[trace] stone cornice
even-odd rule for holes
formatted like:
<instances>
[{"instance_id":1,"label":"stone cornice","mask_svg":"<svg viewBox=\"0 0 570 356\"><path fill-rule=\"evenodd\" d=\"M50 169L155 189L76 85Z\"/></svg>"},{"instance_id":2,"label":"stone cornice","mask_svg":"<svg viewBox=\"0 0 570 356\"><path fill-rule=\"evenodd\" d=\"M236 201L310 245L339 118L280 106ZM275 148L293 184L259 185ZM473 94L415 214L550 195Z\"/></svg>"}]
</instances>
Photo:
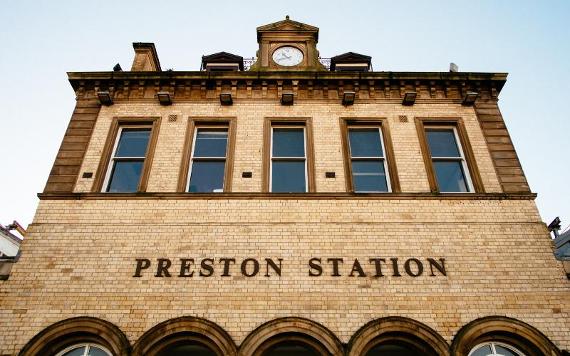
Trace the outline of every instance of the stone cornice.
<instances>
[{"instance_id":1,"label":"stone cornice","mask_svg":"<svg viewBox=\"0 0 570 356\"><path fill-rule=\"evenodd\" d=\"M77 97L87 99L96 97L96 91L107 90L114 101L143 99L155 101L157 92L164 91L170 92L174 102L181 100L218 99L220 92L230 92L235 99L270 99L280 97L284 90L292 92L297 99L337 99L342 97L344 91L355 91L357 100L371 100L385 99L400 100L407 91L416 91L418 101L436 99L461 100L467 91L479 92L479 99L497 99L507 77L507 73L437 72L338 72L316 71L284 71L280 72L264 71L222 72L192 71L164 71L160 72L69 72L68 77Z\"/></svg>"},{"instance_id":2,"label":"stone cornice","mask_svg":"<svg viewBox=\"0 0 570 356\"><path fill-rule=\"evenodd\" d=\"M533 200L537 197L535 193L513 193L509 194L501 193L485 193L481 194L461 193L346 193L339 192L321 193L243 193L238 192L214 193L188 193L166 192L142 192L138 193L38 193L39 200L127 200L131 199L170 200L210 200L214 199L231 200L292 200L413 200Z\"/></svg>"}]
</instances>

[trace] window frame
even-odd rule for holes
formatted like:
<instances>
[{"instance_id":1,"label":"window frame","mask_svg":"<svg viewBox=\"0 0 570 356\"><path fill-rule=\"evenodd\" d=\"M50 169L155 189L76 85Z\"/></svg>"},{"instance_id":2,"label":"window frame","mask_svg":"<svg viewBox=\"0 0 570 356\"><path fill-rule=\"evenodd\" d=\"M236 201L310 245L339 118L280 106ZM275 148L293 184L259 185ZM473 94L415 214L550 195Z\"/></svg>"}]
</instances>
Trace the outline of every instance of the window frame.
<instances>
[{"instance_id":1,"label":"window frame","mask_svg":"<svg viewBox=\"0 0 570 356\"><path fill-rule=\"evenodd\" d=\"M480 343L476 345L469 351L468 356L471 356L475 351L481 347L488 345L491 347L493 354L491 355L502 355L497 353L495 346L497 345L505 348L520 356L525 356L525 354L512 345L507 344L503 342L491 341Z\"/></svg>"},{"instance_id":2,"label":"window frame","mask_svg":"<svg viewBox=\"0 0 570 356\"><path fill-rule=\"evenodd\" d=\"M345 117L340 119L341 137L341 141L344 160L344 165L346 188L347 192L358 194L382 194L397 193L401 191L394 154L390 132L386 118L360 117ZM352 164L352 157L350 147L349 132L351 128L375 128L379 129L381 142L383 146L384 155L383 157L388 191L384 192L380 191L360 192L356 192L354 188Z\"/></svg>"},{"instance_id":3,"label":"window frame","mask_svg":"<svg viewBox=\"0 0 570 356\"><path fill-rule=\"evenodd\" d=\"M177 187L177 192L181 193L196 194L221 194L218 192L204 192L200 193L187 191L191 176L192 162L193 158L197 133L199 129L208 128L212 129L227 128L227 141L224 171L224 176L223 193L232 192L232 183L235 145L236 117L189 117L186 132L181 164L180 165L179 177Z\"/></svg>"},{"instance_id":4,"label":"window frame","mask_svg":"<svg viewBox=\"0 0 570 356\"><path fill-rule=\"evenodd\" d=\"M107 137L92 188L92 192L99 192L107 194L128 194L144 192L146 191L151 168L159 132L161 117L115 117L112 122ZM107 192L107 190L113 168L114 158L122 130L126 128L128 129L135 128L150 128L149 139L140 178L136 192Z\"/></svg>"},{"instance_id":5,"label":"window frame","mask_svg":"<svg viewBox=\"0 0 570 356\"><path fill-rule=\"evenodd\" d=\"M312 193L316 191L315 180L314 155L314 148L312 124L312 118L308 117L266 117L264 121L263 165L262 192L274 194L299 194ZM273 128L303 128L304 134L305 162L305 192L294 192L290 193L280 192L271 192L272 174L272 163L274 159L273 154ZM288 158L280 156L277 160L281 159L286 160L300 160L299 157Z\"/></svg>"},{"instance_id":6,"label":"window frame","mask_svg":"<svg viewBox=\"0 0 570 356\"><path fill-rule=\"evenodd\" d=\"M472 149L462 118L416 118L416 127L425 167L431 192L445 194L466 194L485 193L484 189ZM441 192L438 185L433 162L434 159L429 148L427 137L427 131L431 129L452 129L461 158L466 182L469 192ZM460 160L456 157L449 160ZM435 157L436 161L439 158Z\"/></svg>"},{"instance_id":7,"label":"window frame","mask_svg":"<svg viewBox=\"0 0 570 356\"><path fill-rule=\"evenodd\" d=\"M62 356L66 353L78 348L83 347L85 347L85 352L84 350L83 356L88 355L88 352L91 347L95 347L100 349L107 353L109 355L113 355L113 353L105 347L99 344L90 342L86 342L84 343L80 343L71 345L60 351L55 355L58 356Z\"/></svg>"}]
</instances>

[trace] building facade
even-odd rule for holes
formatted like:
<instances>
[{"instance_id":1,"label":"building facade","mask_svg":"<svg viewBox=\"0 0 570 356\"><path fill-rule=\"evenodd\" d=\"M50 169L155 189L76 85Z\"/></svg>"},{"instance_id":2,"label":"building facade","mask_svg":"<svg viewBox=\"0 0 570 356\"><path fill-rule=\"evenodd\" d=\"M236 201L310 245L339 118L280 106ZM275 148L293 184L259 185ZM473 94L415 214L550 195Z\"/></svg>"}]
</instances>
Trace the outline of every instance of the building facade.
<instances>
[{"instance_id":1,"label":"building facade","mask_svg":"<svg viewBox=\"0 0 570 356\"><path fill-rule=\"evenodd\" d=\"M224 52L204 57L201 71L162 71L155 46L136 42L132 71L67 73L78 100L36 212L9 280L0 283L0 355L563 355L570 347L570 286L560 262L554 258L552 241L541 220L497 103L507 74L450 72L440 73L371 71L370 57L348 52L323 65L317 52L318 28L287 19L257 28L258 60L246 71L241 57Z\"/></svg>"}]
</instances>

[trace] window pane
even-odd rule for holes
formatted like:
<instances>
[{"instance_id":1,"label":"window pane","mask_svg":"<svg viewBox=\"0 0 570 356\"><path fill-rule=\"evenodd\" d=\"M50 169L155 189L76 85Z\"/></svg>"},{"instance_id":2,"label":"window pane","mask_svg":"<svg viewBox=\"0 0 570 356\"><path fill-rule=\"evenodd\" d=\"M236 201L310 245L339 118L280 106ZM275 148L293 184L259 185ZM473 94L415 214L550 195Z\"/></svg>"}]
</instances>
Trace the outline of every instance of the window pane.
<instances>
[{"instance_id":1,"label":"window pane","mask_svg":"<svg viewBox=\"0 0 570 356\"><path fill-rule=\"evenodd\" d=\"M226 157L227 137L227 129L215 130L210 129L206 130L199 129L196 136L196 141L194 151L194 157Z\"/></svg>"},{"instance_id":2,"label":"window pane","mask_svg":"<svg viewBox=\"0 0 570 356\"><path fill-rule=\"evenodd\" d=\"M116 161L113 168L107 192L137 192L144 161Z\"/></svg>"},{"instance_id":3,"label":"window pane","mask_svg":"<svg viewBox=\"0 0 570 356\"><path fill-rule=\"evenodd\" d=\"M365 356L420 356L422 354L410 348L404 346L393 344L385 344L383 345L376 346L367 352Z\"/></svg>"},{"instance_id":4,"label":"window pane","mask_svg":"<svg viewBox=\"0 0 570 356\"><path fill-rule=\"evenodd\" d=\"M505 356L517 356L517 354L510 350L504 347L495 344L496 353Z\"/></svg>"},{"instance_id":5,"label":"window pane","mask_svg":"<svg viewBox=\"0 0 570 356\"><path fill-rule=\"evenodd\" d=\"M75 349L74 349L63 354L63 356L83 356L85 351L85 347L80 347Z\"/></svg>"},{"instance_id":6,"label":"window pane","mask_svg":"<svg viewBox=\"0 0 570 356\"><path fill-rule=\"evenodd\" d=\"M470 356L484 356L493 355L493 353L490 345L485 345L483 346L482 346L472 353L471 352Z\"/></svg>"},{"instance_id":7,"label":"window pane","mask_svg":"<svg viewBox=\"0 0 570 356\"><path fill-rule=\"evenodd\" d=\"M305 161L272 161L272 192L306 192L305 177Z\"/></svg>"},{"instance_id":8,"label":"window pane","mask_svg":"<svg viewBox=\"0 0 570 356\"><path fill-rule=\"evenodd\" d=\"M383 157L383 149L380 137L379 129L349 129L349 135L350 151L352 157Z\"/></svg>"},{"instance_id":9,"label":"window pane","mask_svg":"<svg viewBox=\"0 0 570 356\"><path fill-rule=\"evenodd\" d=\"M89 349L88 355L86 356L109 356L108 353L99 348L94 346L90 346Z\"/></svg>"},{"instance_id":10,"label":"window pane","mask_svg":"<svg viewBox=\"0 0 570 356\"><path fill-rule=\"evenodd\" d=\"M294 129L276 128L273 131L273 149L272 147L273 157L305 157L304 140L304 130L301 128Z\"/></svg>"},{"instance_id":11,"label":"window pane","mask_svg":"<svg viewBox=\"0 0 570 356\"><path fill-rule=\"evenodd\" d=\"M189 189L189 192L212 192L218 189L223 189L225 161L194 161L192 167Z\"/></svg>"},{"instance_id":12,"label":"window pane","mask_svg":"<svg viewBox=\"0 0 570 356\"><path fill-rule=\"evenodd\" d=\"M364 161L358 160L352 160L352 169L353 173L381 174L385 176L385 172L383 162L380 160L368 160Z\"/></svg>"},{"instance_id":13,"label":"window pane","mask_svg":"<svg viewBox=\"0 0 570 356\"><path fill-rule=\"evenodd\" d=\"M460 155L453 130L430 130L432 129L426 131L429 146L432 157L460 157Z\"/></svg>"},{"instance_id":14,"label":"window pane","mask_svg":"<svg viewBox=\"0 0 570 356\"><path fill-rule=\"evenodd\" d=\"M115 155L115 157L145 157L150 133L150 129L123 129L121 134Z\"/></svg>"},{"instance_id":15,"label":"window pane","mask_svg":"<svg viewBox=\"0 0 570 356\"><path fill-rule=\"evenodd\" d=\"M467 192L468 190L461 162L457 161L433 161L438 186L440 192Z\"/></svg>"}]
</instances>

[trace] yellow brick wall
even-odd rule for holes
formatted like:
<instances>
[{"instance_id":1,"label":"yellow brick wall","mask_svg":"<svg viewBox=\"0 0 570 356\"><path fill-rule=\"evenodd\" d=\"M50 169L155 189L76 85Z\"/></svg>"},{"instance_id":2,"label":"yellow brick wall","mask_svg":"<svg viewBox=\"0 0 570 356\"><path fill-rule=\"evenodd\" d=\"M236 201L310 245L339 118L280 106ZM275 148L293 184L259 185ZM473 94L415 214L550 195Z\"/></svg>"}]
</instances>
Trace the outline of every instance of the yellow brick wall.
<instances>
[{"instance_id":1,"label":"yellow brick wall","mask_svg":"<svg viewBox=\"0 0 570 356\"><path fill-rule=\"evenodd\" d=\"M446 117L463 119L486 192L502 192L481 130L473 109L456 104L417 104L412 107L406 107L399 104L367 104L344 107L335 101L335 105L326 102L305 100L292 106L282 106L277 101L249 100L229 107L204 103L180 103L165 107L157 104L118 104L102 108L80 172L96 172L113 117L144 116L159 116L162 120L153 164L150 174L147 192L175 192L177 184L188 117L198 117L233 116L237 118L233 188L233 192L261 192L262 181L263 117L311 117L313 121L316 177L316 192L346 192L345 183L339 117L380 117L387 118L392 138L398 174L403 192L430 192L414 120L415 117ZM74 192L90 191L93 180L79 176ZM241 178L242 171L253 171L253 178ZM324 178L327 171L336 171L336 179ZM177 122L169 122L167 117L172 114L178 115ZM407 115L408 122L400 122L398 116Z\"/></svg>"},{"instance_id":2,"label":"yellow brick wall","mask_svg":"<svg viewBox=\"0 0 570 356\"><path fill-rule=\"evenodd\" d=\"M503 315L521 320L537 328L562 349L570 348L570 286L559 262L553 259L551 242L532 200L401 200L339 199L285 200L284 199L250 199L42 200L22 248L22 259L15 265L11 278L0 286L0 354L15 354L33 336L52 323L70 317L84 315L98 317L116 324L127 336L132 344L146 331L162 321L184 315L203 317L216 323L226 330L238 345L260 324L278 317L301 316L321 323L345 342L369 320L394 315L412 318L433 328L449 342L460 327L477 318L492 315ZM150 258L156 267L156 258L207 258L284 258L282 277L242 277L235 265L232 277L221 277L218 263L213 277L155 278L151 270L134 279L135 258ZM359 258L368 274L372 267L366 261L374 257L421 258L446 258L447 277L423 275L419 277L349 277L351 259ZM309 277L307 263L310 257L343 257L342 277L331 277L329 268L322 277Z\"/></svg>"}]
</instances>

